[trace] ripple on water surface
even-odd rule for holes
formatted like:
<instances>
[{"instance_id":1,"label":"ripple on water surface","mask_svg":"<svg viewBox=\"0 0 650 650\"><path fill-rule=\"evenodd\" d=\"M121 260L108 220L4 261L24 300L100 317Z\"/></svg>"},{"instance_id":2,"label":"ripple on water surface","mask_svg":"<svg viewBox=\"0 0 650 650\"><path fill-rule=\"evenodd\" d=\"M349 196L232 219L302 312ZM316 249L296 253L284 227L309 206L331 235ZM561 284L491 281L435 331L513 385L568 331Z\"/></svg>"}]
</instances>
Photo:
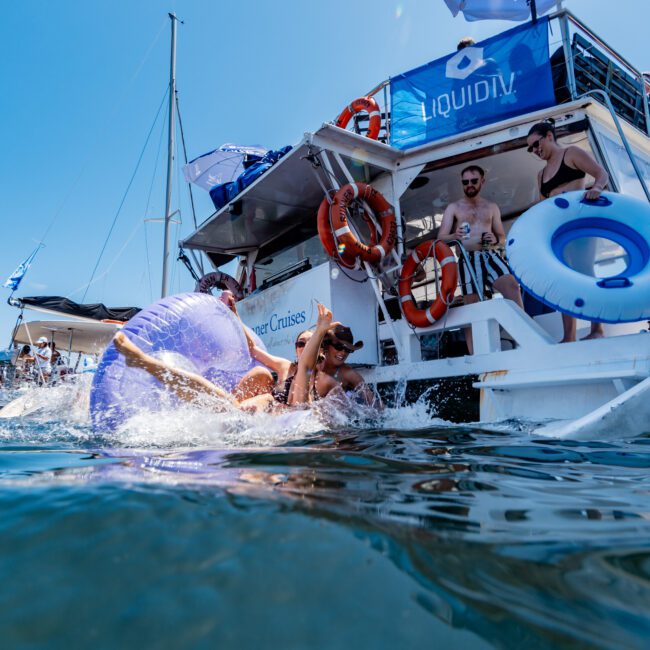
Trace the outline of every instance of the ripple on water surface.
<instances>
[{"instance_id":1,"label":"ripple on water surface","mask_svg":"<svg viewBox=\"0 0 650 650\"><path fill-rule=\"evenodd\" d=\"M30 418L0 420L0 499L5 516L0 522L0 561L11 583L0 590L0 632L8 647L89 643L108 647L123 644L167 646L233 644L243 647L421 647L440 644L451 647L645 647L650 628L649 438L582 441L538 439L529 425L514 423L488 429L442 423L416 407L390 410L374 420L355 419L353 427L317 412L281 426L269 416L247 416L233 412L217 416L190 409L154 417L144 415L119 431L97 437L83 419L55 417L45 409Z\"/></svg>"}]
</instances>

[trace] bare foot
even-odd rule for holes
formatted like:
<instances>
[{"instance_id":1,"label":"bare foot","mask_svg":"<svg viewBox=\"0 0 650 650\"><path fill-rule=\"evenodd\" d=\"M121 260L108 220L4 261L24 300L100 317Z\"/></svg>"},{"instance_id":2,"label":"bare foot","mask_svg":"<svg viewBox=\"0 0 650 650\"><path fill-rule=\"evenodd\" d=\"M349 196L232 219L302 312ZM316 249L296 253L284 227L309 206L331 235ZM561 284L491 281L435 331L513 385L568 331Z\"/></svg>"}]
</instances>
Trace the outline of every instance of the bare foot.
<instances>
[{"instance_id":1,"label":"bare foot","mask_svg":"<svg viewBox=\"0 0 650 650\"><path fill-rule=\"evenodd\" d=\"M575 337L563 337L559 342L560 344L565 343L575 342Z\"/></svg>"},{"instance_id":2,"label":"bare foot","mask_svg":"<svg viewBox=\"0 0 650 650\"><path fill-rule=\"evenodd\" d=\"M130 366L138 367L143 365L144 358L144 354L134 343L129 340L123 332L119 332L114 335L113 342L115 347L120 354L124 355L126 364Z\"/></svg>"},{"instance_id":3,"label":"bare foot","mask_svg":"<svg viewBox=\"0 0 650 650\"><path fill-rule=\"evenodd\" d=\"M586 340L599 339L604 337L604 334L602 330L594 330L596 331L591 331L590 334L586 335L587 336L581 338L580 340L584 341Z\"/></svg>"}]
</instances>

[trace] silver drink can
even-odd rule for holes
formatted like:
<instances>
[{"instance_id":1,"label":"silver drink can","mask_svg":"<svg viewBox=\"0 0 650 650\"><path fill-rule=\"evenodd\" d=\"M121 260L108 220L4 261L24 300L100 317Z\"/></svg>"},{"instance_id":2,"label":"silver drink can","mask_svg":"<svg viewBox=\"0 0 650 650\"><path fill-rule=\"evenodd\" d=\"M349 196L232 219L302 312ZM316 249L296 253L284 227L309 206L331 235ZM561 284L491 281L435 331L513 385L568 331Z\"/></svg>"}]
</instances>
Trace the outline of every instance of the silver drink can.
<instances>
[{"instance_id":1,"label":"silver drink can","mask_svg":"<svg viewBox=\"0 0 650 650\"><path fill-rule=\"evenodd\" d=\"M463 240L468 240L470 237L471 227L469 223L465 221L460 224L460 230L464 233L462 237Z\"/></svg>"}]
</instances>

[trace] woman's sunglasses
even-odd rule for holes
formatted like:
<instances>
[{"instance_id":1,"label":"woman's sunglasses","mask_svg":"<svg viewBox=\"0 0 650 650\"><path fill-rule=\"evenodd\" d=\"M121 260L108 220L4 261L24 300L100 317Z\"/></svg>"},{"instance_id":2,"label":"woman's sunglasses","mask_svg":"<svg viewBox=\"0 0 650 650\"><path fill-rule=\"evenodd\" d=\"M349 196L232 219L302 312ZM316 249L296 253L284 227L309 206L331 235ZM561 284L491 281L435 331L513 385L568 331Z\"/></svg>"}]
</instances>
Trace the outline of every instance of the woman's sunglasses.
<instances>
[{"instance_id":1,"label":"woman's sunglasses","mask_svg":"<svg viewBox=\"0 0 650 650\"><path fill-rule=\"evenodd\" d=\"M295 343L295 347L299 348L303 348L305 347L307 342L304 340L297 340Z\"/></svg>"},{"instance_id":2,"label":"woman's sunglasses","mask_svg":"<svg viewBox=\"0 0 650 650\"><path fill-rule=\"evenodd\" d=\"M478 185L480 179L476 178L473 178L469 179L462 179L462 183L465 187L471 183L473 185Z\"/></svg>"},{"instance_id":3,"label":"woman's sunglasses","mask_svg":"<svg viewBox=\"0 0 650 650\"><path fill-rule=\"evenodd\" d=\"M336 350L340 352L340 351L344 351L349 352L349 349L342 344L337 342L330 342L328 345L332 347Z\"/></svg>"},{"instance_id":4,"label":"woman's sunglasses","mask_svg":"<svg viewBox=\"0 0 650 650\"><path fill-rule=\"evenodd\" d=\"M527 150L531 154L534 150L535 152L539 149L540 141L545 137L543 136L534 141L529 147L528 145Z\"/></svg>"}]
</instances>

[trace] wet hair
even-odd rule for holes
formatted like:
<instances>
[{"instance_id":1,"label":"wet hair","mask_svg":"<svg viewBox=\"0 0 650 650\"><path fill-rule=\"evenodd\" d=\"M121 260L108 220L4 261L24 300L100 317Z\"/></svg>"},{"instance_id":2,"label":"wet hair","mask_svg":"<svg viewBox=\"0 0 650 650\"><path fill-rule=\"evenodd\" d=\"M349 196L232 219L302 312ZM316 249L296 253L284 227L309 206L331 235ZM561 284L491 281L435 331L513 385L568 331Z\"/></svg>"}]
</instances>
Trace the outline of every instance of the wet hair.
<instances>
[{"instance_id":1,"label":"wet hair","mask_svg":"<svg viewBox=\"0 0 650 650\"><path fill-rule=\"evenodd\" d=\"M474 172L478 173L483 179L485 175L485 171L480 166L476 165L470 165L463 169L461 173L461 178L465 173L470 172Z\"/></svg>"},{"instance_id":2,"label":"wet hair","mask_svg":"<svg viewBox=\"0 0 650 650\"><path fill-rule=\"evenodd\" d=\"M527 137L530 137L532 135L539 135L544 138L548 133L553 133L553 139L556 140L555 127L554 128L555 122L554 118L549 118L549 119L535 124L531 127L528 133Z\"/></svg>"},{"instance_id":3,"label":"wet hair","mask_svg":"<svg viewBox=\"0 0 650 650\"><path fill-rule=\"evenodd\" d=\"M466 36L466 37L461 38L457 45L457 50L459 51L465 48L470 46L475 45L475 40L471 37L470 36Z\"/></svg>"},{"instance_id":4,"label":"wet hair","mask_svg":"<svg viewBox=\"0 0 650 650\"><path fill-rule=\"evenodd\" d=\"M29 354L31 352L31 348L29 345L25 344L21 349L20 353L18 354L21 356Z\"/></svg>"}]
</instances>

